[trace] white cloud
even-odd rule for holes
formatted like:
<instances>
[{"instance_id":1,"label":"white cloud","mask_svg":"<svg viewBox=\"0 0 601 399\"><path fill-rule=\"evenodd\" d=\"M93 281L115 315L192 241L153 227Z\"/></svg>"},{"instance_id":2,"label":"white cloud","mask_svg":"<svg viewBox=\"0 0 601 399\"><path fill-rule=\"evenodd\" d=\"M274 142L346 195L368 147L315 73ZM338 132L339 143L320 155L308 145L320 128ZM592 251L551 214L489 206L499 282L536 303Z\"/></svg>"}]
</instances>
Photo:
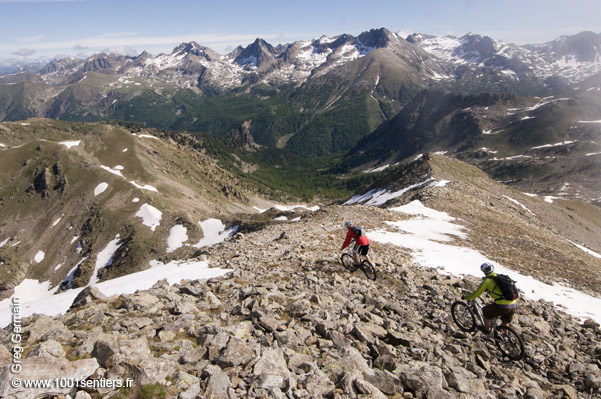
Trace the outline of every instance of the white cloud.
<instances>
[{"instance_id":1,"label":"white cloud","mask_svg":"<svg viewBox=\"0 0 601 399\"><path fill-rule=\"evenodd\" d=\"M33 49L23 48L22 48L17 51L12 53L14 55L16 55L20 57L28 57L32 55L37 51Z\"/></svg>"},{"instance_id":2,"label":"white cloud","mask_svg":"<svg viewBox=\"0 0 601 399\"><path fill-rule=\"evenodd\" d=\"M130 46L119 46L117 47L106 48L101 51L107 53L111 53L129 56L136 56L140 54L136 49Z\"/></svg>"},{"instance_id":3,"label":"white cloud","mask_svg":"<svg viewBox=\"0 0 601 399\"><path fill-rule=\"evenodd\" d=\"M73 46L73 50L77 52L85 51L86 50L90 48L80 45L81 44L77 44Z\"/></svg>"}]
</instances>

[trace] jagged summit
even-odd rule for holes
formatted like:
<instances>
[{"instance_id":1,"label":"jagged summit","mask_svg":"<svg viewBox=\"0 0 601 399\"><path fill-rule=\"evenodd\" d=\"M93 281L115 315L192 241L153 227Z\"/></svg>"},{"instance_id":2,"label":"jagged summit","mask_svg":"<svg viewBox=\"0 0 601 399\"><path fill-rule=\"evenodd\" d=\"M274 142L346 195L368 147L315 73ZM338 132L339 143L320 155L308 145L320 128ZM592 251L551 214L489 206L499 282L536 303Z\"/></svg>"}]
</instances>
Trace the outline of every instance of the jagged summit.
<instances>
[{"instance_id":1,"label":"jagged summit","mask_svg":"<svg viewBox=\"0 0 601 399\"><path fill-rule=\"evenodd\" d=\"M201 57L209 61L220 60L218 59L222 58L219 54L207 47L202 46L197 43L193 41L188 43L183 43L173 49L171 53L172 57L184 58L192 55L193 56Z\"/></svg>"},{"instance_id":2,"label":"jagged summit","mask_svg":"<svg viewBox=\"0 0 601 399\"><path fill-rule=\"evenodd\" d=\"M39 72L44 75L59 71L60 70L70 70L74 69L79 66L80 59L73 57L66 57L68 58L55 59L46 64Z\"/></svg>"},{"instance_id":3,"label":"jagged summit","mask_svg":"<svg viewBox=\"0 0 601 399\"><path fill-rule=\"evenodd\" d=\"M81 71L84 75L87 72L115 72L127 58L127 57L119 55L113 54L100 53L90 57L86 60L82 66Z\"/></svg>"},{"instance_id":4,"label":"jagged summit","mask_svg":"<svg viewBox=\"0 0 601 399\"><path fill-rule=\"evenodd\" d=\"M452 55L456 57L460 57L468 60L469 62L476 63L492 58L498 51L494 41L488 36L482 36L473 33L469 33L459 39L461 46L453 51Z\"/></svg>"},{"instance_id":5,"label":"jagged summit","mask_svg":"<svg viewBox=\"0 0 601 399\"><path fill-rule=\"evenodd\" d=\"M241 50L234 60L234 62L243 66L261 67L262 65L271 61L279 54L278 50L264 40L257 38L252 44Z\"/></svg>"},{"instance_id":6,"label":"jagged summit","mask_svg":"<svg viewBox=\"0 0 601 399\"><path fill-rule=\"evenodd\" d=\"M377 29L373 29L367 32L361 33L357 38L364 46L373 48L377 48L386 47L390 41L396 39L396 35L387 29L385 28L381 28Z\"/></svg>"},{"instance_id":7,"label":"jagged summit","mask_svg":"<svg viewBox=\"0 0 601 399\"><path fill-rule=\"evenodd\" d=\"M530 45L526 47L538 52L545 59L551 62L558 59L563 59L567 62L572 58L575 62L584 63L601 63L601 33L597 33L587 31L571 36L563 36L553 41L539 45Z\"/></svg>"}]
</instances>

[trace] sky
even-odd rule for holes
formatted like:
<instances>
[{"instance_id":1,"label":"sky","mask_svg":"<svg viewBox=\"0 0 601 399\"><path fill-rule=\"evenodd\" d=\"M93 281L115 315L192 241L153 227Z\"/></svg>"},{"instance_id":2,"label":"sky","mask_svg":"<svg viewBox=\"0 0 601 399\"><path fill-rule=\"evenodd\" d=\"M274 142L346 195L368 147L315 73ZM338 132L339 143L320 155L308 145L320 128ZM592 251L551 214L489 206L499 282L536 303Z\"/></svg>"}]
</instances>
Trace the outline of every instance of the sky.
<instances>
[{"instance_id":1,"label":"sky","mask_svg":"<svg viewBox=\"0 0 601 399\"><path fill-rule=\"evenodd\" d=\"M459 36L471 32L489 36L501 41L519 44L537 44L551 41L562 35L572 35L586 30L601 34L601 0L422 0L373 0L369 2L353 0L310 0L286 2L272 0L240 1L168 0L0 0L0 64L73 56L83 58L99 52L112 52L135 56L146 50L152 54L169 53L180 43L194 41L225 55L239 45L246 46L259 37L274 45L343 34L357 35L370 29L385 28L404 35L417 32L439 36L450 35Z\"/></svg>"}]
</instances>

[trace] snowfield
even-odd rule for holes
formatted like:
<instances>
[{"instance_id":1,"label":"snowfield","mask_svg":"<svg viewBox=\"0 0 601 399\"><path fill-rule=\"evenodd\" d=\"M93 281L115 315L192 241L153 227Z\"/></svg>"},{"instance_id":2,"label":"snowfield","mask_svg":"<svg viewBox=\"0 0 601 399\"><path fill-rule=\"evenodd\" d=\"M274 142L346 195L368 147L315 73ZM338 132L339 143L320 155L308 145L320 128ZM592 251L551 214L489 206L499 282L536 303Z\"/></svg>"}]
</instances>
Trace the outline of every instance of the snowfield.
<instances>
[{"instance_id":1,"label":"snowfield","mask_svg":"<svg viewBox=\"0 0 601 399\"><path fill-rule=\"evenodd\" d=\"M99 269L111 263L114 255L120 246L118 234L98 255L90 285L94 285L104 294L108 296L134 293L139 290L149 289L158 281L165 279L172 285L184 280L208 279L223 276L231 270L216 268L209 268L209 261L178 262L174 261L165 264L158 261L150 261L150 269L98 283L96 275ZM69 290L59 294L55 294L58 286L51 289L49 281L41 282L30 279L26 279L17 286L12 296L0 302L0 329L11 323L13 317L11 305L12 298L19 298L22 303L20 317L27 317L37 313L53 316L67 311L77 295L83 288ZM205 237L196 245L205 246L212 245L220 242L235 232L235 228L224 231L225 226L218 219L210 219L200 223ZM175 246L179 245L183 237L181 229L172 230L170 235L171 243ZM67 278L71 277L75 267Z\"/></svg>"},{"instance_id":2,"label":"snowfield","mask_svg":"<svg viewBox=\"0 0 601 399\"><path fill-rule=\"evenodd\" d=\"M391 210L414 216L409 220L388 222L391 230L381 230L370 232L369 237L374 241L384 243L390 243L410 250L413 254L414 261L424 266L434 268L444 274L450 274L458 276L465 275L482 276L479 266L486 261L495 264L495 272L507 274L516 281L518 287L526 298L535 301L541 299L552 302L568 313L582 320L592 319L601 324L601 299L583 293L566 286L558 284L550 285L539 281L530 276L520 274L486 258L483 254L466 246L461 246L461 240L468 238L464 227L446 213L437 211L426 207L419 201L414 201L406 205ZM601 257L601 255L593 253L591 255ZM585 251L590 251L582 246Z\"/></svg>"},{"instance_id":3,"label":"snowfield","mask_svg":"<svg viewBox=\"0 0 601 399\"><path fill-rule=\"evenodd\" d=\"M165 279L172 285L184 280L208 279L222 276L231 270L215 268L209 268L208 262L199 262L179 263L174 261L165 265L157 262L154 267L147 270L117 278L96 284L96 286L103 294L108 296L134 293L139 290L149 289L158 281ZM21 299L21 317L28 317L35 313L53 316L67 311L75 298L83 288L69 290L59 294L53 295L56 289L49 289L50 283L46 281L41 283L36 280L26 279L20 285L16 287L13 296L0 302L0 327L4 327L12 322L12 316L10 304L13 297Z\"/></svg>"}]
</instances>

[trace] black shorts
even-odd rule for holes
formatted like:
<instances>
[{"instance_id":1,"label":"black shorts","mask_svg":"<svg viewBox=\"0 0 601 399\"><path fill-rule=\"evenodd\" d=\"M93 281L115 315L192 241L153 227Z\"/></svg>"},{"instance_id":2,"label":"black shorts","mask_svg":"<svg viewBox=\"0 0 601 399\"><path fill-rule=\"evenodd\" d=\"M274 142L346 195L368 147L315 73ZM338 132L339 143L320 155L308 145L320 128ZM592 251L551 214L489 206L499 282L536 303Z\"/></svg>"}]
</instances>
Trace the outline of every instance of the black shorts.
<instances>
[{"instance_id":1,"label":"black shorts","mask_svg":"<svg viewBox=\"0 0 601 399\"><path fill-rule=\"evenodd\" d=\"M498 305L493 303L485 306L482 309L484 317L489 320L493 319L500 316L503 323L509 324L512 321L516 308L515 306L511 307L512 306Z\"/></svg>"},{"instance_id":2,"label":"black shorts","mask_svg":"<svg viewBox=\"0 0 601 399\"><path fill-rule=\"evenodd\" d=\"M367 256L369 249L369 244L367 245L363 245L363 246L356 244L353 249L355 253L365 256Z\"/></svg>"}]
</instances>

